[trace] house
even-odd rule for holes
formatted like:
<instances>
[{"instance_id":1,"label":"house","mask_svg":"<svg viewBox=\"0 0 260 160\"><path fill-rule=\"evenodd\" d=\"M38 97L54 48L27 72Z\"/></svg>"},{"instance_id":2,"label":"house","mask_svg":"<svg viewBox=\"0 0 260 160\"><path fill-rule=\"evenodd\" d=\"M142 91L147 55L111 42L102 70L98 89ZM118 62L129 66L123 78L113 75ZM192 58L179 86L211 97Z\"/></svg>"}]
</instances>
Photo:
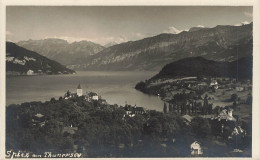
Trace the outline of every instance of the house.
<instances>
[{"instance_id":1,"label":"house","mask_svg":"<svg viewBox=\"0 0 260 160\"><path fill-rule=\"evenodd\" d=\"M242 126L239 126L235 127L231 135L233 136L240 135L244 135L242 136L246 135L246 131L245 130L240 127Z\"/></svg>"},{"instance_id":2,"label":"house","mask_svg":"<svg viewBox=\"0 0 260 160\"><path fill-rule=\"evenodd\" d=\"M145 112L144 108L142 107L137 107L136 104L133 108L131 105L126 105L124 108L126 112L126 116L127 115L130 117L134 117L136 115L140 114L144 114Z\"/></svg>"},{"instance_id":3,"label":"house","mask_svg":"<svg viewBox=\"0 0 260 160\"><path fill-rule=\"evenodd\" d=\"M27 72L27 75L34 75L34 71L29 69Z\"/></svg>"},{"instance_id":4,"label":"house","mask_svg":"<svg viewBox=\"0 0 260 160\"><path fill-rule=\"evenodd\" d=\"M80 96L78 97L82 96L83 92L83 91L80 84L79 84L77 88L77 96Z\"/></svg>"},{"instance_id":5,"label":"house","mask_svg":"<svg viewBox=\"0 0 260 160\"><path fill-rule=\"evenodd\" d=\"M64 99L68 99L72 97L72 94L69 90L65 93L64 98Z\"/></svg>"},{"instance_id":6,"label":"house","mask_svg":"<svg viewBox=\"0 0 260 160\"><path fill-rule=\"evenodd\" d=\"M96 94L98 93L90 92L88 94L89 99L94 100L99 100L101 98Z\"/></svg>"},{"instance_id":7,"label":"house","mask_svg":"<svg viewBox=\"0 0 260 160\"><path fill-rule=\"evenodd\" d=\"M87 95L83 95L84 100L90 102L91 100L91 98Z\"/></svg>"},{"instance_id":8,"label":"house","mask_svg":"<svg viewBox=\"0 0 260 160\"><path fill-rule=\"evenodd\" d=\"M186 114L186 115L181 116L184 118L184 121L186 125L190 125L192 118L191 116Z\"/></svg>"},{"instance_id":9,"label":"house","mask_svg":"<svg viewBox=\"0 0 260 160\"><path fill-rule=\"evenodd\" d=\"M99 100L99 96L95 95L96 96L92 96L92 100Z\"/></svg>"},{"instance_id":10,"label":"house","mask_svg":"<svg viewBox=\"0 0 260 160\"><path fill-rule=\"evenodd\" d=\"M217 80L212 80L210 84L210 87L216 89L218 89L218 84Z\"/></svg>"},{"instance_id":11,"label":"house","mask_svg":"<svg viewBox=\"0 0 260 160\"><path fill-rule=\"evenodd\" d=\"M194 141L190 146L191 150L191 156L198 156L203 154L203 149L202 151L201 145L198 141Z\"/></svg>"},{"instance_id":12,"label":"house","mask_svg":"<svg viewBox=\"0 0 260 160\"><path fill-rule=\"evenodd\" d=\"M137 107L136 104L133 108L133 113L137 115L138 114L144 114L145 112L143 108L144 107Z\"/></svg>"},{"instance_id":13,"label":"house","mask_svg":"<svg viewBox=\"0 0 260 160\"><path fill-rule=\"evenodd\" d=\"M203 154L202 147L201 149L201 145L198 141L194 141L190 146L191 150L191 156L198 156Z\"/></svg>"},{"instance_id":14,"label":"house","mask_svg":"<svg viewBox=\"0 0 260 160\"><path fill-rule=\"evenodd\" d=\"M45 117L45 116L39 113L37 113L37 114L33 116L32 121L32 125L35 126L40 126L40 127L44 126L46 122Z\"/></svg>"},{"instance_id":15,"label":"house","mask_svg":"<svg viewBox=\"0 0 260 160\"><path fill-rule=\"evenodd\" d=\"M100 99L100 102L103 104L108 104L105 99Z\"/></svg>"},{"instance_id":16,"label":"house","mask_svg":"<svg viewBox=\"0 0 260 160\"><path fill-rule=\"evenodd\" d=\"M126 114L127 115L133 114L132 113L132 111L130 107L126 106L125 105L125 109L124 107Z\"/></svg>"},{"instance_id":17,"label":"house","mask_svg":"<svg viewBox=\"0 0 260 160\"><path fill-rule=\"evenodd\" d=\"M66 99L75 98L77 95L77 93L72 93L68 90L64 95L64 99Z\"/></svg>"},{"instance_id":18,"label":"house","mask_svg":"<svg viewBox=\"0 0 260 160\"><path fill-rule=\"evenodd\" d=\"M62 132L61 130L62 134L66 132L67 133L71 134L75 134L75 133L78 129L78 127L74 127L71 125L72 126L63 127Z\"/></svg>"},{"instance_id":19,"label":"house","mask_svg":"<svg viewBox=\"0 0 260 160\"><path fill-rule=\"evenodd\" d=\"M134 117L135 115L133 112L133 110L131 106L129 105L127 105L124 107L126 114L127 115L131 117Z\"/></svg>"},{"instance_id":20,"label":"house","mask_svg":"<svg viewBox=\"0 0 260 160\"><path fill-rule=\"evenodd\" d=\"M206 89L208 86L206 82L201 82L197 84L197 88L200 89Z\"/></svg>"},{"instance_id":21,"label":"house","mask_svg":"<svg viewBox=\"0 0 260 160\"><path fill-rule=\"evenodd\" d=\"M240 91L238 92L244 91L244 87L240 87L239 86L235 87L236 91Z\"/></svg>"},{"instance_id":22,"label":"house","mask_svg":"<svg viewBox=\"0 0 260 160\"><path fill-rule=\"evenodd\" d=\"M229 110L225 109L221 111L220 114L214 119L218 119L218 121L224 120L227 121L235 121L237 120L233 117L232 113L233 109L227 109Z\"/></svg>"}]
</instances>

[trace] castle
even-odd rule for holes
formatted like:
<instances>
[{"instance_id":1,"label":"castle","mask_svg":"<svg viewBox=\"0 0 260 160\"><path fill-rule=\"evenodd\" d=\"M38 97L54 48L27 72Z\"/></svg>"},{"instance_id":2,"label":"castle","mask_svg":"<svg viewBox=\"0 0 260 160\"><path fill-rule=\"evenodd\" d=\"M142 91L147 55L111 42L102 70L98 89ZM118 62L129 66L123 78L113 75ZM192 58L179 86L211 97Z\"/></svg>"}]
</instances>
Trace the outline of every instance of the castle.
<instances>
[{"instance_id":1,"label":"castle","mask_svg":"<svg viewBox=\"0 0 260 160\"><path fill-rule=\"evenodd\" d=\"M71 93L69 90L65 93L64 98L64 99L68 99L76 97L80 97L83 96L83 88L82 90L80 83L77 88L76 93Z\"/></svg>"}]
</instances>

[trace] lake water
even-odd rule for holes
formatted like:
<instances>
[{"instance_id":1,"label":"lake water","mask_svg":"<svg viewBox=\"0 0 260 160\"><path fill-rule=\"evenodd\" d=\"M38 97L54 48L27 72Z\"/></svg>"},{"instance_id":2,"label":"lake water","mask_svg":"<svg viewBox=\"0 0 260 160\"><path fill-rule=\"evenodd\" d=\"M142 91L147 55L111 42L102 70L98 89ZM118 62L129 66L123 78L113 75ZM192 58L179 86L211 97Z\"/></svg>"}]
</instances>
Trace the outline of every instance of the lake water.
<instances>
[{"instance_id":1,"label":"lake water","mask_svg":"<svg viewBox=\"0 0 260 160\"><path fill-rule=\"evenodd\" d=\"M155 96L150 96L143 93L134 89L135 84L141 80L145 80L150 78L156 74L156 72L108 72L86 71L82 72L78 71L77 74L67 75L53 75L31 76L26 76L6 77L6 104L19 104L23 102L38 101L45 101L49 100L53 97L57 99L61 96L64 96L64 94L68 89L72 92L76 92L76 88L80 83L83 90L83 94L90 91L98 93L103 98L110 104L116 104L123 105L128 104L140 106L144 107L148 109L154 109L162 112L163 106L163 101L159 97Z\"/></svg>"}]
</instances>

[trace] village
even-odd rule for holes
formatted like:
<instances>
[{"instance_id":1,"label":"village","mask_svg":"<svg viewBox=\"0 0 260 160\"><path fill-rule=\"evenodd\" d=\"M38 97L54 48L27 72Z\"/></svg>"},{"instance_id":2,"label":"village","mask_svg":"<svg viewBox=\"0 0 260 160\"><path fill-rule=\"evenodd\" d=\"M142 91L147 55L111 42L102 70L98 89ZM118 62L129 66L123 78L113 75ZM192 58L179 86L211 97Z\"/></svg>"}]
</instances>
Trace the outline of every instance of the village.
<instances>
[{"instance_id":1,"label":"village","mask_svg":"<svg viewBox=\"0 0 260 160\"><path fill-rule=\"evenodd\" d=\"M246 129L252 122L252 84L251 80L237 80L236 78L214 77L180 77L178 78L167 78L150 80L145 83L146 87L144 92L147 93L160 96L165 102L163 109L163 113L176 113L182 115L187 125L191 125L194 118L199 117L207 119L210 124L217 139L223 138L221 141L234 143L234 152L244 152L237 146L237 137L244 137L249 133L246 133ZM200 143L199 141L196 145L197 147ZM197 154L203 154L202 152Z\"/></svg>"},{"instance_id":2,"label":"village","mask_svg":"<svg viewBox=\"0 0 260 160\"><path fill-rule=\"evenodd\" d=\"M202 120L202 121L206 120L215 138L216 143L223 145L226 143L231 144L234 153L239 153L243 152L241 142L251 134L247 133L248 127L252 118L249 111L252 101L251 91L252 87L250 81L236 83L234 79L212 79L209 84L207 79L201 80L199 84L194 78L185 78L183 79L170 82L162 81L160 83L161 88L158 93L158 95L164 95L163 98L165 102L164 106L162 106L164 114L177 115L181 116L184 124L188 127L193 128L193 131L203 129L197 123ZM99 95L93 92L87 92L84 95L80 84L76 88L76 93L73 93L68 90L60 99L73 101L75 105L78 105L78 98L88 103L92 103L99 110L107 110L103 107L113 109L118 108L123 109L124 113L119 117L123 122L136 116L141 116L145 118L145 121L149 121L152 111L146 109L142 107L128 105L122 106L114 105L110 105ZM204 155L204 149L207 148L203 143L203 139L199 141L200 138L194 138L190 143L190 156L206 156L207 154ZM60 133L63 134L73 135L77 133L78 129L78 124L63 124L63 122L59 122L60 129ZM43 127L48 121L43 113L36 113L32 119L32 125L35 127ZM159 143L166 148L168 142L174 143L176 137L173 137L171 141L168 137ZM118 145L119 149L125 149L125 144L121 143ZM74 149L76 150L80 147L74 144ZM198 125L197 128L194 129L194 125ZM55 103L55 99L50 100ZM140 138L139 143L143 143ZM203 93L198 95L198 92Z\"/></svg>"}]
</instances>

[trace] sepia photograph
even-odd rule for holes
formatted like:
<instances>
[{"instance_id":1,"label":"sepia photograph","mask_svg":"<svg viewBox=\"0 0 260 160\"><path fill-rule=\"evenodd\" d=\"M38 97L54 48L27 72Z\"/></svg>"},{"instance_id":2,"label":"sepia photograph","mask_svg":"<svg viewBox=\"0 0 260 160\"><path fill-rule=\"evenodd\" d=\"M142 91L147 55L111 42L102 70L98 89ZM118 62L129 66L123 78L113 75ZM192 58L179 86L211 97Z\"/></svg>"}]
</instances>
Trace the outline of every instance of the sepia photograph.
<instances>
[{"instance_id":1,"label":"sepia photograph","mask_svg":"<svg viewBox=\"0 0 260 160\"><path fill-rule=\"evenodd\" d=\"M243 157L252 159L253 127L253 76L253 57L254 34L253 6L175 6L171 5L131 6L94 6L86 5L74 6L46 5L42 6L28 5L7 5L5 9L5 96L4 112L5 118L5 143L5 159L20 158L192 158L196 157L225 158Z\"/></svg>"}]
</instances>

